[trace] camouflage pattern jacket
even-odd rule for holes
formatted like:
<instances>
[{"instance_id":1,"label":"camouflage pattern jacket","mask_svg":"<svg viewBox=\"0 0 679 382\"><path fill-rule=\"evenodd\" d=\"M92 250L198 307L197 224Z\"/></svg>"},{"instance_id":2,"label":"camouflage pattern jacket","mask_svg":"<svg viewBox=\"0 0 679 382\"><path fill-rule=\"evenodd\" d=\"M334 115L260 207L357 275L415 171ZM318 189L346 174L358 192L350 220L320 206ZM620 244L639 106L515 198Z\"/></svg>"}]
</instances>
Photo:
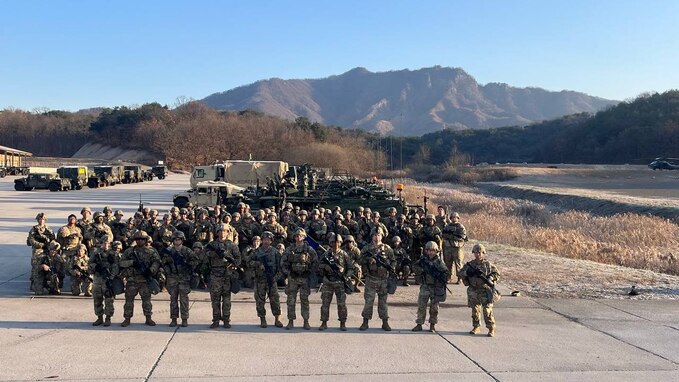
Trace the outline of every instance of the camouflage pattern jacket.
<instances>
[{"instance_id":1,"label":"camouflage pattern jacket","mask_svg":"<svg viewBox=\"0 0 679 382\"><path fill-rule=\"evenodd\" d=\"M56 238L51 228L46 225L34 225L28 235L27 241L27 245L31 246L34 250L40 250L44 249L45 245Z\"/></svg>"},{"instance_id":2,"label":"camouflage pattern jacket","mask_svg":"<svg viewBox=\"0 0 679 382\"><path fill-rule=\"evenodd\" d=\"M281 266L282 272L285 276L295 278L307 278L312 272L316 272L318 268L318 257L316 251L305 242L300 246L294 244L286 249L281 259Z\"/></svg>"},{"instance_id":3,"label":"camouflage pattern jacket","mask_svg":"<svg viewBox=\"0 0 679 382\"><path fill-rule=\"evenodd\" d=\"M127 249L121 256L119 263L121 274L129 279L132 278L138 281L146 280L146 277L154 277L159 271L161 264L160 256L156 250L148 246L140 247L135 246Z\"/></svg>"},{"instance_id":4,"label":"camouflage pattern jacket","mask_svg":"<svg viewBox=\"0 0 679 382\"><path fill-rule=\"evenodd\" d=\"M343 281L335 273L330 265L322 258L327 257L331 257L338 269L341 276L345 278L351 278L355 274L354 263L349 256L343 249L338 249L336 253L332 249L328 249L324 254L320 255L319 264L319 274L322 278L322 283L334 283Z\"/></svg>"},{"instance_id":5,"label":"camouflage pattern jacket","mask_svg":"<svg viewBox=\"0 0 679 382\"><path fill-rule=\"evenodd\" d=\"M76 246L80 244L83 239L83 235L81 229L77 225L72 227L68 225L61 227L57 234L58 240L65 250L70 250L75 249Z\"/></svg>"},{"instance_id":6,"label":"camouflage pattern jacket","mask_svg":"<svg viewBox=\"0 0 679 382\"><path fill-rule=\"evenodd\" d=\"M420 260L413 265L413 271L415 274L416 280L425 285L432 286L445 286L446 283L450 274L445 264L442 260L440 256L436 256L427 259L424 255ZM432 268L438 271L441 275L445 275L445 281L439 280L430 273L426 272L423 262L428 262Z\"/></svg>"},{"instance_id":7,"label":"camouflage pattern jacket","mask_svg":"<svg viewBox=\"0 0 679 382\"><path fill-rule=\"evenodd\" d=\"M390 274L390 272L382 266L377 265L375 258L379 256L382 261L393 269L396 267L396 262L394 253L392 249L389 245L382 243L375 245L371 243L362 248L359 264L362 266L367 278L368 277L381 280L388 278Z\"/></svg>"},{"instance_id":8,"label":"camouflage pattern jacket","mask_svg":"<svg viewBox=\"0 0 679 382\"><path fill-rule=\"evenodd\" d=\"M273 246L269 246L269 248L265 248L261 246L255 250L249 252L246 259L245 259L247 267L253 271L255 276L256 280L266 280L267 276L266 270L268 269L273 281L275 281L280 278L282 273L281 271L280 264L281 256L278 250Z\"/></svg>"},{"instance_id":9,"label":"camouflage pattern jacket","mask_svg":"<svg viewBox=\"0 0 679 382\"><path fill-rule=\"evenodd\" d=\"M161 254L161 263L167 277L176 277L180 279L188 281L197 268L199 268L199 260L197 255L190 249L183 245L178 248L173 245L163 250Z\"/></svg>"},{"instance_id":10,"label":"camouflage pattern jacket","mask_svg":"<svg viewBox=\"0 0 679 382\"><path fill-rule=\"evenodd\" d=\"M458 248L462 247L467 239L466 230L462 224L458 222L449 224L443 229L443 237L450 242L452 246Z\"/></svg>"},{"instance_id":11,"label":"camouflage pattern jacket","mask_svg":"<svg viewBox=\"0 0 679 382\"><path fill-rule=\"evenodd\" d=\"M98 247L89 258L88 269L89 273L94 275L94 283L101 284L105 283L107 277L114 277L118 275L120 271L119 267L120 255L111 249L106 251Z\"/></svg>"},{"instance_id":12,"label":"camouflage pattern jacket","mask_svg":"<svg viewBox=\"0 0 679 382\"><path fill-rule=\"evenodd\" d=\"M211 270L212 277L230 277L239 269L241 262L241 252L236 244L229 240L224 241L214 240L205 247L208 263Z\"/></svg>"}]
</instances>

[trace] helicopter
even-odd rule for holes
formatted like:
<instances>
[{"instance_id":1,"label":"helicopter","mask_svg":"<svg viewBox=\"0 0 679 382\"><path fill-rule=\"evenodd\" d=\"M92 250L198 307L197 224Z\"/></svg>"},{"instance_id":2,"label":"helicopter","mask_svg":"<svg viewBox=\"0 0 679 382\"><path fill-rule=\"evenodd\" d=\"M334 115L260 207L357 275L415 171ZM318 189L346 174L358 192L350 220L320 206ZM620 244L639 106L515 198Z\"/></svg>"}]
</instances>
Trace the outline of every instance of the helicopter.
<instances>
[{"instance_id":1,"label":"helicopter","mask_svg":"<svg viewBox=\"0 0 679 382\"><path fill-rule=\"evenodd\" d=\"M648 166L651 170L679 170L679 164L672 162L675 161L679 161L679 159L675 158L658 157L653 160Z\"/></svg>"}]
</instances>

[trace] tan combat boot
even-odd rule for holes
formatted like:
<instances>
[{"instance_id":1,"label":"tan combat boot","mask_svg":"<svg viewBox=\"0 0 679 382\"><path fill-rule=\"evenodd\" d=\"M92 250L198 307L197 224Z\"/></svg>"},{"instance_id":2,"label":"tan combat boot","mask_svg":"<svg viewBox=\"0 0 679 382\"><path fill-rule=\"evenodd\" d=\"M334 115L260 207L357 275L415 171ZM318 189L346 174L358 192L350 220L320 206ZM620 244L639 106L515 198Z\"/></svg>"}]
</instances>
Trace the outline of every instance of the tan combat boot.
<instances>
[{"instance_id":1,"label":"tan combat boot","mask_svg":"<svg viewBox=\"0 0 679 382\"><path fill-rule=\"evenodd\" d=\"M99 326L103 324L103 316L101 315L99 315L97 319L97 320L92 323L92 326Z\"/></svg>"},{"instance_id":2,"label":"tan combat boot","mask_svg":"<svg viewBox=\"0 0 679 382\"><path fill-rule=\"evenodd\" d=\"M434 332L435 330L435 325L434 323L430 323L430 327L429 330L430 332Z\"/></svg>"},{"instance_id":3,"label":"tan combat boot","mask_svg":"<svg viewBox=\"0 0 679 382\"><path fill-rule=\"evenodd\" d=\"M293 320L289 320L287 326L286 325L286 330L290 330L294 328L294 322Z\"/></svg>"},{"instance_id":4,"label":"tan combat boot","mask_svg":"<svg viewBox=\"0 0 679 382\"><path fill-rule=\"evenodd\" d=\"M124 318L124 321L121 323L121 327L126 327L130 325L130 318Z\"/></svg>"},{"instance_id":5,"label":"tan combat boot","mask_svg":"<svg viewBox=\"0 0 679 382\"><path fill-rule=\"evenodd\" d=\"M474 326L470 332L469 333L473 335L478 334L482 331L481 330L479 326Z\"/></svg>"},{"instance_id":6,"label":"tan combat boot","mask_svg":"<svg viewBox=\"0 0 679 382\"><path fill-rule=\"evenodd\" d=\"M494 337L495 335L495 327L490 327L487 335L489 337Z\"/></svg>"},{"instance_id":7,"label":"tan combat boot","mask_svg":"<svg viewBox=\"0 0 679 382\"><path fill-rule=\"evenodd\" d=\"M280 316L275 316L275 326L279 328L282 328L283 326L282 322L280 320Z\"/></svg>"},{"instance_id":8,"label":"tan combat boot","mask_svg":"<svg viewBox=\"0 0 679 382\"><path fill-rule=\"evenodd\" d=\"M322 321L322 322L319 328L320 331L323 331L327 329L327 321Z\"/></svg>"},{"instance_id":9,"label":"tan combat boot","mask_svg":"<svg viewBox=\"0 0 679 382\"><path fill-rule=\"evenodd\" d=\"M362 325L359 328L359 330L364 331L368 329L369 327L368 322L370 321L366 318L364 318L363 321Z\"/></svg>"},{"instance_id":10,"label":"tan combat boot","mask_svg":"<svg viewBox=\"0 0 679 382\"><path fill-rule=\"evenodd\" d=\"M388 319L383 319L382 329L385 331L390 331L392 330L388 323Z\"/></svg>"},{"instance_id":11,"label":"tan combat boot","mask_svg":"<svg viewBox=\"0 0 679 382\"><path fill-rule=\"evenodd\" d=\"M151 318L151 315L147 315L146 318L145 324L149 326L154 326L156 325L155 320L154 322ZM175 320L175 324L176 326L176 322Z\"/></svg>"},{"instance_id":12,"label":"tan combat boot","mask_svg":"<svg viewBox=\"0 0 679 382\"><path fill-rule=\"evenodd\" d=\"M267 328L268 326L267 322L265 317L260 317L260 327L263 328Z\"/></svg>"}]
</instances>

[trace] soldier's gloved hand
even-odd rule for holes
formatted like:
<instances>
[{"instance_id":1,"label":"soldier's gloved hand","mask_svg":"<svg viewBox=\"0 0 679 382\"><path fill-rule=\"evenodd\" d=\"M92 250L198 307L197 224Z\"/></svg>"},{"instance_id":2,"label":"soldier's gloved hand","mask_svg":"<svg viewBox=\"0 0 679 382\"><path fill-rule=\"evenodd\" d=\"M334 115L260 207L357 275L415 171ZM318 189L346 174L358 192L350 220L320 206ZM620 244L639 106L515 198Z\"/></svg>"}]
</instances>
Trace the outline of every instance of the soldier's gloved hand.
<instances>
[{"instance_id":1,"label":"soldier's gloved hand","mask_svg":"<svg viewBox=\"0 0 679 382\"><path fill-rule=\"evenodd\" d=\"M373 257L372 256L369 260L369 264L374 265L372 264L376 264L376 259Z\"/></svg>"},{"instance_id":2,"label":"soldier's gloved hand","mask_svg":"<svg viewBox=\"0 0 679 382\"><path fill-rule=\"evenodd\" d=\"M50 271L50 267L45 264L43 264L42 267L43 270L47 272Z\"/></svg>"}]
</instances>

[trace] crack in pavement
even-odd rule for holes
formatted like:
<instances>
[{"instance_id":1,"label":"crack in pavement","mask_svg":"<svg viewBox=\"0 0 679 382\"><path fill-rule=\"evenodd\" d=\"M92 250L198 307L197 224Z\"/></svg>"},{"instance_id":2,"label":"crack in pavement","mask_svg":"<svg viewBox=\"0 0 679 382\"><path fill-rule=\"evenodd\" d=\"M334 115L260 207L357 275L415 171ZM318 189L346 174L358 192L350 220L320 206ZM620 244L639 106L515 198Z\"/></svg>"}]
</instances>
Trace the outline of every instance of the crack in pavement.
<instances>
[{"instance_id":1,"label":"crack in pavement","mask_svg":"<svg viewBox=\"0 0 679 382\"><path fill-rule=\"evenodd\" d=\"M8 283L21 277L26 275L30 273L31 272L26 272L12 278L1 282L0 281L0 286Z\"/></svg>"},{"instance_id":2,"label":"crack in pavement","mask_svg":"<svg viewBox=\"0 0 679 382\"><path fill-rule=\"evenodd\" d=\"M480 369L487 375L495 381L500 382L500 381L487 370L463 351L457 346L437 331L435 331L436 334L459 352L469 360L476 366Z\"/></svg>"},{"instance_id":3,"label":"crack in pavement","mask_svg":"<svg viewBox=\"0 0 679 382\"><path fill-rule=\"evenodd\" d=\"M177 325L173 332L171 337L170 337L154 363L149 371L149 372L144 379L144 382L148 382L159 363L162 357L166 351L168 349L169 345L174 338L181 326ZM196 301L192 301L189 307L189 312L192 307L195 302Z\"/></svg>"},{"instance_id":4,"label":"crack in pavement","mask_svg":"<svg viewBox=\"0 0 679 382\"><path fill-rule=\"evenodd\" d=\"M671 329L678 330L678 329L669 324L660 323L644 317L622 309L612 305L606 304L605 302L601 301L596 301L599 303L619 311L633 316L658 325L666 327Z\"/></svg>"},{"instance_id":5,"label":"crack in pavement","mask_svg":"<svg viewBox=\"0 0 679 382\"><path fill-rule=\"evenodd\" d=\"M591 326L587 325L579 320L579 318L570 316L566 314L557 311L548 306L543 304L536 300L534 300L537 304L544 307L545 309L565 318L582 326L590 330L601 333L625 344L660 358L675 365L679 365L679 363L645 348L636 345L626 341L612 334Z\"/></svg>"}]
</instances>

